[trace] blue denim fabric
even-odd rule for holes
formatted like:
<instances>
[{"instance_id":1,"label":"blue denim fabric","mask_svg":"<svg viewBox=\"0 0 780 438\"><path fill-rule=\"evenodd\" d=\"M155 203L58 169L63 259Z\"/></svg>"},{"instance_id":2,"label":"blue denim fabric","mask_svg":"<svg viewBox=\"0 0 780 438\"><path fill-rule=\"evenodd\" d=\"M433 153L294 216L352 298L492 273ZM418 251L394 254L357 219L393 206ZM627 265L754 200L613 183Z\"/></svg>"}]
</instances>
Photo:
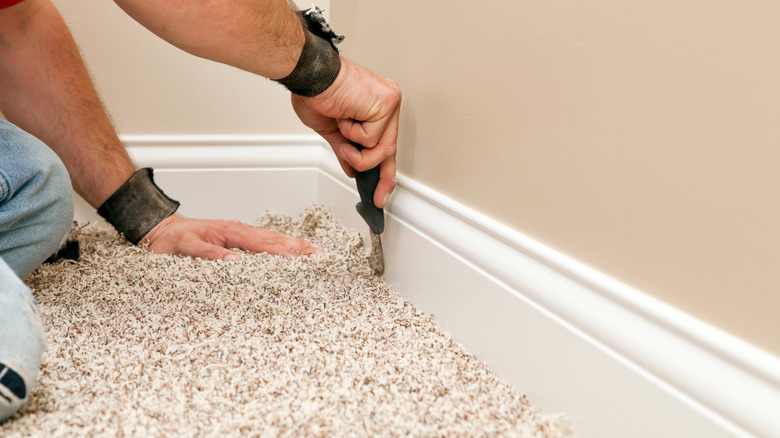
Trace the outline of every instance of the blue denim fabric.
<instances>
[{"instance_id":1,"label":"blue denim fabric","mask_svg":"<svg viewBox=\"0 0 780 438\"><path fill-rule=\"evenodd\" d=\"M46 347L45 334L29 288L21 281L4 261L0 258L0 365L0 414L0 422L10 417L28 400L30 391L35 384L41 361L41 356ZM11 381L12 372L21 377L24 382L24 389L21 395L17 384L15 392L2 383Z\"/></svg>"},{"instance_id":2,"label":"blue denim fabric","mask_svg":"<svg viewBox=\"0 0 780 438\"><path fill-rule=\"evenodd\" d=\"M46 346L44 332L30 291L20 279L26 276L57 250L71 225L74 209L71 184L67 170L53 151L37 139L10 123L0 119L0 421L10 417L26 402L37 375L42 353Z\"/></svg>"},{"instance_id":3,"label":"blue denim fabric","mask_svg":"<svg viewBox=\"0 0 780 438\"><path fill-rule=\"evenodd\" d=\"M72 188L67 170L54 152L40 141L8 122L0 120L0 255L19 277L24 278L59 248L63 238L70 229L74 212Z\"/></svg>"}]
</instances>

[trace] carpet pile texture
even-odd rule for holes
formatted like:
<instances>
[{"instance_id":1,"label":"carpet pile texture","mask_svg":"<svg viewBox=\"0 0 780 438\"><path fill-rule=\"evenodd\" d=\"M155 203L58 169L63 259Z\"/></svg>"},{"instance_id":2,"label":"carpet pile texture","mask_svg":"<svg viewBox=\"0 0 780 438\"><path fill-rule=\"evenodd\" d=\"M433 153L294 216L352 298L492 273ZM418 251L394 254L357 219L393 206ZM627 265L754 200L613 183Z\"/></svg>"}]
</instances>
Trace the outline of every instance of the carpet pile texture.
<instances>
[{"instance_id":1,"label":"carpet pile texture","mask_svg":"<svg viewBox=\"0 0 780 438\"><path fill-rule=\"evenodd\" d=\"M320 243L326 253L309 257L291 258L243 252L240 262L214 261L156 254L132 245L112 231L97 224L74 225L72 236L80 240L82 253L78 262L62 261L42 267L25 279L37 299L50 343L30 403L0 428L0 437L55 436L485 436L565 437L571 433L564 415L544 415L520 393L508 385L437 326L433 318L402 299L387 283L373 275L366 259L368 252L359 234L345 231L324 207L313 206L297 219L266 213L256 225Z\"/></svg>"}]
</instances>

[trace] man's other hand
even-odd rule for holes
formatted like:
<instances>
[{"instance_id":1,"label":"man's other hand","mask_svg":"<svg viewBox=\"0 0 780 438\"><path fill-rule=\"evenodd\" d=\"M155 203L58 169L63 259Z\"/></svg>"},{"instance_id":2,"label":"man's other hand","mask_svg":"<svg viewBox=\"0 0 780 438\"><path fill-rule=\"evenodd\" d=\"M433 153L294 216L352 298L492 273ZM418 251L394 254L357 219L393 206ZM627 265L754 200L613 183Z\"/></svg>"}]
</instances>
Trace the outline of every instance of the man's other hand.
<instances>
[{"instance_id":1,"label":"man's other hand","mask_svg":"<svg viewBox=\"0 0 780 438\"><path fill-rule=\"evenodd\" d=\"M288 256L306 256L321 252L320 247L308 241L272 231L253 227L236 221L193 219L172 215L158 224L143 238L142 242L148 242L150 252L184 255L213 260L241 260L240 255L228 248L236 248L259 253L265 252L270 254Z\"/></svg>"}]
</instances>

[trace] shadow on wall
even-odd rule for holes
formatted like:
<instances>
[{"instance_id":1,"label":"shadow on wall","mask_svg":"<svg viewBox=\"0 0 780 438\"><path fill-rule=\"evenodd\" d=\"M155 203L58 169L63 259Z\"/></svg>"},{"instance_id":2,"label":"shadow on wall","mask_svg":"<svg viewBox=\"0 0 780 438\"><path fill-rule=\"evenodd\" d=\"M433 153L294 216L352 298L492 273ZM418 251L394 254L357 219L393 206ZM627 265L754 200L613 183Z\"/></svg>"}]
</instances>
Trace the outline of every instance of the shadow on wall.
<instances>
[{"instance_id":1,"label":"shadow on wall","mask_svg":"<svg viewBox=\"0 0 780 438\"><path fill-rule=\"evenodd\" d=\"M403 169L407 172L413 173L416 170L414 164L416 160L414 158L417 145L417 119L413 105L408 102L402 102L402 111L400 119L400 127L398 141L397 164L399 169Z\"/></svg>"}]
</instances>

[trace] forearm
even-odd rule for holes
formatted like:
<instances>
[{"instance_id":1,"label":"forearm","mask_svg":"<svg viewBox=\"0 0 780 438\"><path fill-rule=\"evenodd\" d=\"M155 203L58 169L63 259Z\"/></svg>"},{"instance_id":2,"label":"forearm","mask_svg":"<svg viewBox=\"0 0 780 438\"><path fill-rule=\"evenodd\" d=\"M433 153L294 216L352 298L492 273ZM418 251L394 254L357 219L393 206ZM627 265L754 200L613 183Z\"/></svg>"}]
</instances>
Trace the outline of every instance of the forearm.
<instances>
[{"instance_id":1,"label":"forearm","mask_svg":"<svg viewBox=\"0 0 780 438\"><path fill-rule=\"evenodd\" d=\"M72 37L60 15L48 0L26 0L18 5L0 11L0 109L10 121L39 138L58 154L68 169L75 189L92 206L97 207L132 175L134 167L118 137L100 101Z\"/></svg>"},{"instance_id":2,"label":"forearm","mask_svg":"<svg viewBox=\"0 0 780 438\"><path fill-rule=\"evenodd\" d=\"M279 79L288 75L295 67L304 43L304 33L295 9L287 0L160 0L156 1L134 0L114 0L118 5L137 21L168 42L194 55L233 66L273 79Z\"/></svg>"}]
</instances>

